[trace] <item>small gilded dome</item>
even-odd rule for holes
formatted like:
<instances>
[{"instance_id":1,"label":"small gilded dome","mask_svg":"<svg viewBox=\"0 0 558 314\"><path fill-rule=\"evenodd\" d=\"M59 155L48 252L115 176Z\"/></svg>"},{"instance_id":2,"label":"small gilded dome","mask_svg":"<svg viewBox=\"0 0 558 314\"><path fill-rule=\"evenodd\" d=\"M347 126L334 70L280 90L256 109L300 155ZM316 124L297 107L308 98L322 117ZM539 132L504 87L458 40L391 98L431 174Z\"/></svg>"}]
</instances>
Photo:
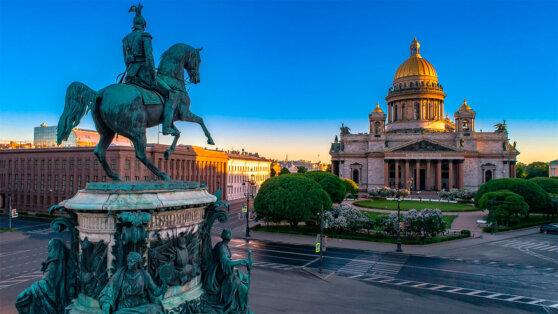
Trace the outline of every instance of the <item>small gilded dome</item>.
<instances>
[{"instance_id":1,"label":"small gilded dome","mask_svg":"<svg viewBox=\"0 0 558 314\"><path fill-rule=\"evenodd\" d=\"M379 107L379 103L378 101L374 110L371 112L377 113L375 112L379 113L383 113L383 110Z\"/></svg>"},{"instance_id":2,"label":"small gilded dome","mask_svg":"<svg viewBox=\"0 0 558 314\"><path fill-rule=\"evenodd\" d=\"M472 108L471 107L467 105L466 99L464 98L463 104L461 106L458 110L460 111L463 110L472 110Z\"/></svg>"},{"instance_id":3,"label":"small gilded dome","mask_svg":"<svg viewBox=\"0 0 558 314\"><path fill-rule=\"evenodd\" d=\"M405 77L416 76L428 76L437 77L437 74L434 68L428 61L421 57L420 52L420 46L419 42L415 38L411 44L410 48L411 50L411 56L404 62L400 65L395 74L394 79L395 80Z\"/></svg>"}]
</instances>

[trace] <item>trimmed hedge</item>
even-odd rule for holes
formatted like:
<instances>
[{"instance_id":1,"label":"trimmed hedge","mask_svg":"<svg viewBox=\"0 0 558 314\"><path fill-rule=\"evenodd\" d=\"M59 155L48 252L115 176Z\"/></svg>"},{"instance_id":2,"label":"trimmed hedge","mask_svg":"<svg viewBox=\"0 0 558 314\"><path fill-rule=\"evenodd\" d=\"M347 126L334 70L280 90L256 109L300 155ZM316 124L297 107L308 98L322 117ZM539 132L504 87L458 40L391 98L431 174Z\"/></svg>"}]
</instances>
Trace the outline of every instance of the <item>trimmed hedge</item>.
<instances>
[{"instance_id":1,"label":"trimmed hedge","mask_svg":"<svg viewBox=\"0 0 558 314\"><path fill-rule=\"evenodd\" d=\"M270 178L263 183L254 201L254 211L256 215L256 219L260 219L269 222L276 222L287 221L295 229L299 222L306 221L314 219L321 210L322 206L328 211L331 207L331 200L329 196L317 182L311 180L300 174L285 174L280 176Z\"/></svg>"},{"instance_id":2,"label":"trimmed hedge","mask_svg":"<svg viewBox=\"0 0 558 314\"><path fill-rule=\"evenodd\" d=\"M341 179L345 187L346 191L346 193L351 194L357 194L358 192L358 186L353 180L346 178L342 179Z\"/></svg>"},{"instance_id":3,"label":"trimmed hedge","mask_svg":"<svg viewBox=\"0 0 558 314\"><path fill-rule=\"evenodd\" d=\"M490 209L492 206L492 215L491 222L495 222L509 226L513 216L526 216L529 210L529 206L521 195L505 190L501 190L494 192L488 192L483 195L479 201L480 208L486 208ZM491 206L492 200L494 204Z\"/></svg>"},{"instance_id":4,"label":"trimmed hedge","mask_svg":"<svg viewBox=\"0 0 558 314\"><path fill-rule=\"evenodd\" d=\"M545 177L537 177L529 180L530 181L535 183L545 190L547 192L553 194L558 194L558 180L557 180L553 178Z\"/></svg>"},{"instance_id":5,"label":"trimmed hedge","mask_svg":"<svg viewBox=\"0 0 558 314\"><path fill-rule=\"evenodd\" d=\"M331 199L332 203L341 203L344 199L346 195L346 191L345 187L343 183L339 177L331 173L322 171L311 171L303 174L304 176L317 182L321 185L323 189L327 192Z\"/></svg>"},{"instance_id":6,"label":"trimmed hedge","mask_svg":"<svg viewBox=\"0 0 558 314\"><path fill-rule=\"evenodd\" d=\"M494 192L501 190L508 190L517 194L521 195L529 206L530 210L526 217L528 217L529 213L547 213L551 208L549 194L537 184L528 180L516 178L503 178L501 179L494 179L482 185L475 195L475 207L479 208L479 201L485 193Z\"/></svg>"}]
</instances>

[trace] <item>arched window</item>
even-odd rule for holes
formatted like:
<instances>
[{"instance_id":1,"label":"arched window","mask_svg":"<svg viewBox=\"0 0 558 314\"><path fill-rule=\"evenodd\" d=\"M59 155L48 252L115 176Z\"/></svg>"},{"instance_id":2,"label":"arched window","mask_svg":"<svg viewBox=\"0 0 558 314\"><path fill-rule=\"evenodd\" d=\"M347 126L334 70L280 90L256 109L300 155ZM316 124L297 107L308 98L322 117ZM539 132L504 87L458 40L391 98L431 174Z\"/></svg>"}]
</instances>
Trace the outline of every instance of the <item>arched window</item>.
<instances>
[{"instance_id":1,"label":"arched window","mask_svg":"<svg viewBox=\"0 0 558 314\"><path fill-rule=\"evenodd\" d=\"M464 132L465 131L469 131L469 121L468 119L464 119L463 122L462 127Z\"/></svg>"},{"instance_id":2,"label":"arched window","mask_svg":"<svg viewBox=\"0 0 558 314\"><path fill-rule=\"evenodd\" d=\"M401 119L404 120L405 120L405 104L402 105L402 110Z\"/></svg>"},{"instance_id":3,"label":"arched window","mask_svg":"<svg viewBox=\"0 0 558 314\"><path fill-rule=\"evenodd\" d=\"M380 122L375 122L375 134L380 134Z\"/></svg>"},{"instance_id":4,"label":"arched window","mask_svg":"<svg viewBox=\"0 0 558 314\"><path fill-rule=\"evenodd\" d=\"M395 105L394 116L393 121L397 121L398 119L398 105Z\"/></svg>"},{"instance_id":5,"label":"arched window","mask_svg":"<svg viewBox=\"0 0 558 314\"><path fill-rule=\"evenodd\" d=\"M354 169L352 175L352 179L355 183L359 184L359 171L358 169Z\"/></svg>"},{"instance_id":6,"label":"arched window","mask_svg":"<svg viewBox=\"0 0 558 314\"><path fill-rule=\"evenodd\" d=\"M485 183L491 180L492 178L492 170L487 170L485 173Z\"/></svg>"},{"instance_id":7,"label":"arched window","mask_svg":"<svg viewBox=\"0 0 558 314\"><path fill-rule=\"evenodd\" d=\"M412 82L410 82L410 87L414 87L414 83Z\"/></svg>"},{"instance_id":8,"label":"arched window","mask_svg":"<svg viewBox=\"0 0 558 314\"><path fill-rule=\"evenodd\" d=\"M414 108L414 119L416 120L420 118L420 110L419 103L415 103Z\"/></svg>"}]
</instances>

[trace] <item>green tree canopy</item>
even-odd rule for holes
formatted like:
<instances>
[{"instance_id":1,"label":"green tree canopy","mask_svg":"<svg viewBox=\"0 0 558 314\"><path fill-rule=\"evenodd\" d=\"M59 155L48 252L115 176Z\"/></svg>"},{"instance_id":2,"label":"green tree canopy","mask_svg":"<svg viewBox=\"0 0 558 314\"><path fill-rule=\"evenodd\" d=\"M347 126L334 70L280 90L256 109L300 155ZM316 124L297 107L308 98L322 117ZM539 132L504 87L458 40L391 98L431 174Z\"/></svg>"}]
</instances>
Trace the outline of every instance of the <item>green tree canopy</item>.
<instances>
[{"instance_id":1,"label":"green tree canopy","mask_svg":"<svg viewBox=\"0 0 558 314\"><path fill-rule=\"evenodd\" d=\"M304 166L297 166L297 173L304 173L308 172L308 169Z\"/></svg>"},{"instance_id":2,"label":"green tree canopy","mask_svg":"<svg viewBox=\"0 0 558 314\"><path fill-rule=\"evenodd\" d=\"M268 222L277 222L286 221L295 228L299 222L313 219L321 211L322 205L325 211L331 209L331 199L321 186L316 182L300 174L289 174L271 178L265 181L261 187L254 201L254 209L257 219L261 219Z\"/></svg>"},{"instance_id":3,"label":"green tree canopy","mask_svg":"<svg viewBox=\"0 0 558 314\"><path fill-rule=\"evenodd\" d=\"M519 162L516 165L516 177L519 178L523 178L523 179L527 177L527 173L526 171L527 165L523 163Z\"/></svg>"},{"instance_id":4,"label":"green tree canopy","mask_svg":"<svg viewBox=\"0 0 558 314\"><path fill-rule=\"evenodd\" d=\"M558 194L558 180L554 178L544 177L536 177L531 179L530 180L530 181L535 183L545 190L547 192L553 194Z\"/></svg>"},{"instance_id":5,"label":"green tree canopy","mask_svg":"<svg viewBox=\"0 0 558 314\"><path fill-rule=\"evenodd\" d=\"M484 193L479 202L480 209L492 209L491 221L509 226L510 221L510 217L519 215L526 216L529 210L529 205L525 201L524 197L520 195L507 190L502 190L498 191Z\"/></svg>"},{"instance_id":6,"label":"green tree canopy","mask_svg":"<svg viewBox=\"0 0 558 314\"><path fill-rule=\"evenodd\" d=\"M271 166L270 173L270 177L273 177L277 175L277 174L274 168L272 167Z\"/></svg>"},{"instance_id":7,"label":"green tree canopy","mask_svg":"<svg viewBox=\"0 0 558 314\"><path fill-rule=\"evenodd\" d=\"M550 199L548 193L535 183L527 180L516 178L504 178L498 179L491 180L481 186L475 195L475 207L480 207L479 201L485 193L494 192L501 190L508 190L517 194L521 195L529 206L530 212L541 213L547 213L550 209Z\"/></svg>"},{"instance_id":8,"label":"green tree canopy","mask_svg":"<svg viewBox=\"0 0 558 314\"><path fill-rule=\"evenodd\" d=\"M536 177L548 177L548 164L544 162L534 162L529 164L526 168L526 179L530 179Z\"/></svg>"},{"instance_id":9,"label":"green tree canopy","mask_svg":"<svg viewBox=\"0 0 558 314\"><path fill-rule=\"evenodd\" d=\"M283 167L280 172L279 175L290 174L290 171L285 167Z\"/></svg>"},{"instance_id":10,"label":"green tree canopy","mask_svg":"<svg viewBox=\"0 0 558 314\"><path fill-rule=\"evenodd\" d=\"M304 174L307 177L319 183L322 187L329 195L333 203L341 203L344 199L346 195L346 190L341 179L337 176L331 173L323 171L311 171Z\"/></svg>"},{"instance_id":11,"label":"green tree canopy","mask_svg":"<svg viewBox=\"0 0 558 314\"><path fill-rule=\"evenodd\" d=\"M352 194L358 193L358 186L353 180L346 178L342 178L344 179L341 179L345 187L347 193Z\"/></svg>"},{"instance_id":12,"label":"green tree canopy","mask_svg":"<svg viewBox=\"0 0 558 314\"><path fill-rule=\"evenodd\" d=\"M326 167L326 170L324 171L329 172L331 173L332 172L331 165L332 164L328 164Z\"/></svg>"}]
</instances>

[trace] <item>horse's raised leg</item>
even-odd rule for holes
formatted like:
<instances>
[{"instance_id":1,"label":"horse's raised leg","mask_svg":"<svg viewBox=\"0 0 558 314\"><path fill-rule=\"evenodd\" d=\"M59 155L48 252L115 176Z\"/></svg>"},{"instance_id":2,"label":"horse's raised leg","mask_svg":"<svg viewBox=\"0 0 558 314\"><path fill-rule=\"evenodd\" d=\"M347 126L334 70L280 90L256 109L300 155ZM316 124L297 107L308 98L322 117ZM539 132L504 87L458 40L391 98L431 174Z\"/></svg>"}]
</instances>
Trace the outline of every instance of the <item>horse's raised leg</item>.
<instances>
[{"instance_id":1,"label":"horse's raised leg","mask_svg":"<svg viewBox=\"0 0 558 314\"><path fill-rule=\"evenodd\" d=\"M110 145L115 135L111 130L110 132L100 134L100 139L94 151L94 153L97 157L101 165L105 171L108 176L114 180L121 180L120 176L116 173L112 171L106 160L106 150Z\"/></svg>"},{"instance_id":2,"label":"horse's raised leg","mask_svg":"<svg viewBox=\"0 0 558 314\"><path fill-rule=\"evenodd\" d=\"M188 111L184 116L184 117L183 121L192 122L199 124L202 128L203 131L207 138L207 143L211 145L215 145L210 133L206 127L202 118L194 114L189 110Z\"/></svg>"},{"instance_id":3,"label":"horse's raised leg","mask_svg":"<svg viewBox=\"0 0 558 314\"><path fill-rule=\"evenodd\" d=\"M174 139L169 149L165 151L164 156L165 159L168 160L170 156L174 151L176 145L180 136L180 134L179 130L175 127L174 123L171 124L171 129L175 131L176 133L176 135L174 135Z\"/></svg>"},{"instance_id":4,"label":"horse's raised leg","mask_svg":"<svg viewBox=\"0 0 558 314\"><path fill-rule=\"evenodd\" d=\"M146 156L146 138L145 134L132 138L132 142L134 146L136 156L145 166L162 180L170 180L169 176L156 167Z\"/></svg>"}]
</instances>

